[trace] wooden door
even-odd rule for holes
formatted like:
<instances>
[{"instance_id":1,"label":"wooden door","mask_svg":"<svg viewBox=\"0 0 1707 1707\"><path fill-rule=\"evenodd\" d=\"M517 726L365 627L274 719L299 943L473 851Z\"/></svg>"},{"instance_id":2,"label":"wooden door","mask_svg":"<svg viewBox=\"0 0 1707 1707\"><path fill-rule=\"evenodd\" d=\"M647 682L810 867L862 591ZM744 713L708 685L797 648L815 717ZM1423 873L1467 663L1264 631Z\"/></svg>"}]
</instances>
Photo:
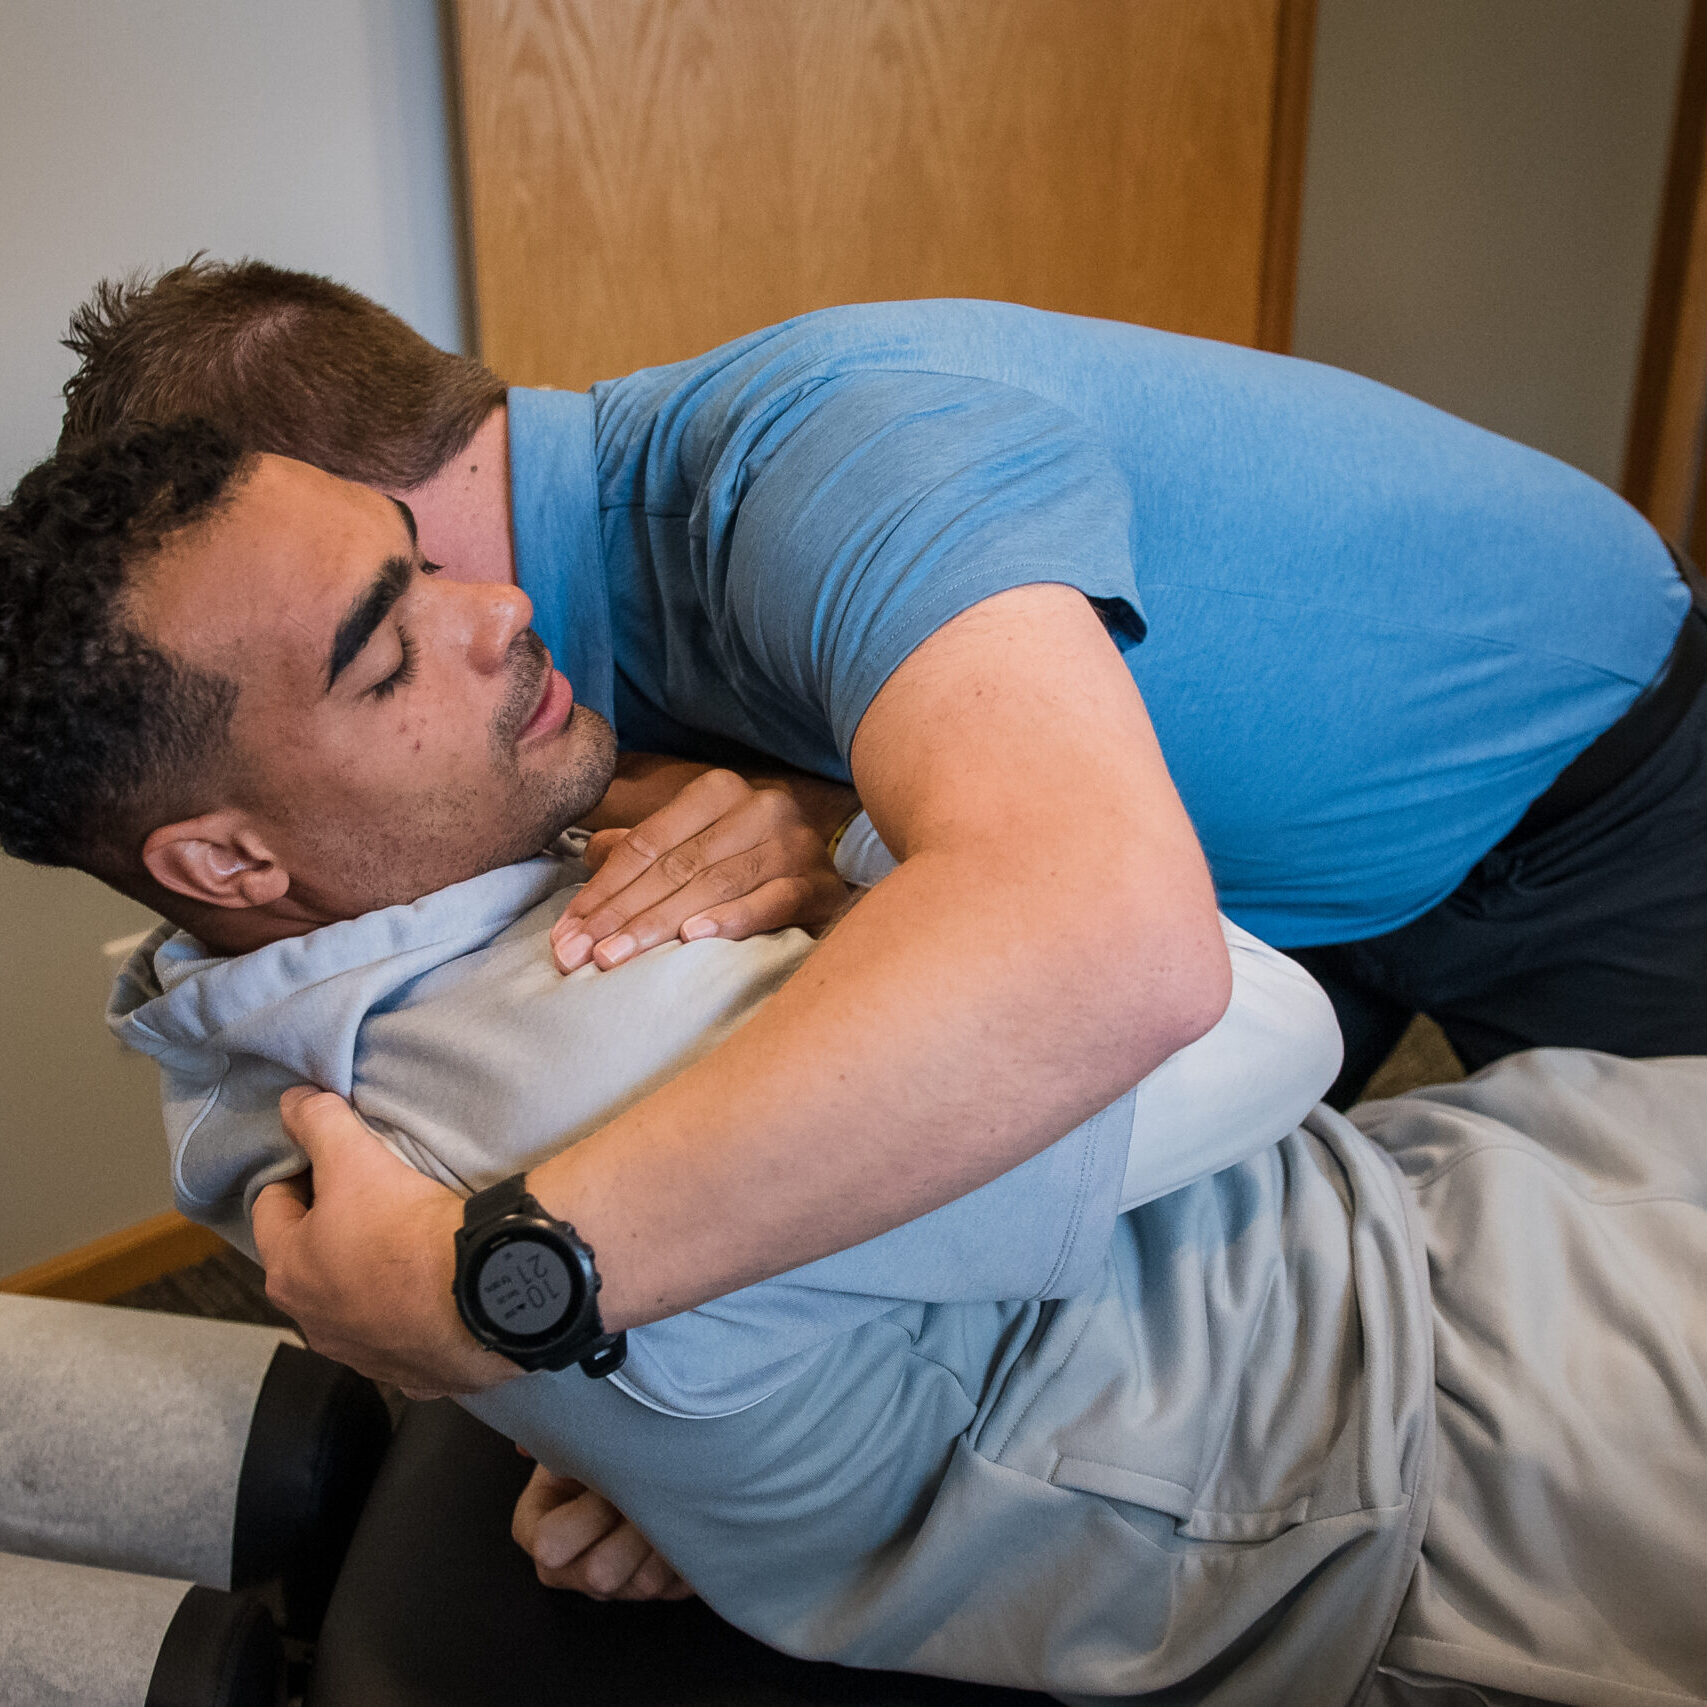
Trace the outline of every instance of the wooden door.
<instances>
[{"instance_id":1,"label":"wooden door","mask_svg":"<svg viewBox=\"0 0 1707 1707\"><path fill-rule=\"evenodd\" d=\"M460 0L457 32L480 345L485 360L513 383L575 385L695 354L742 332L833 302L932 296L994 297L1284 349L1289 335L1314 0Z\"/></svg>"},{"instance_id":2,"label":"wooden door","mask_svg":"<svg viewBox=\"0 0 1707 1707\"><path fill-rule=\"evenodd\" d=\"M1700 562L1707 561L1707 504L1704 500L1704 440L1707 436L1707 0L1695 0L1690 16L1675 107L1669 165L1656 240L1644 334L1629 422L1623 491L1665 537Z\"/></svg>"}]
</instances>

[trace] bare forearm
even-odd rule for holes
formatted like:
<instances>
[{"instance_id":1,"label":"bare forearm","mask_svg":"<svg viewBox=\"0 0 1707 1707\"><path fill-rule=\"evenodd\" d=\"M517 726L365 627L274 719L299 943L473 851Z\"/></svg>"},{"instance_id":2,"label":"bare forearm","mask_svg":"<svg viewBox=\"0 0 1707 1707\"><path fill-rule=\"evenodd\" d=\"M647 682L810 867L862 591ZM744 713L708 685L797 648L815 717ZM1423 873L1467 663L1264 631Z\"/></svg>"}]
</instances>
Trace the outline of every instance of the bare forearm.
<instances>
[{"instance_id":1,"label":"bare forearm","mask_svg":"<svg viewBox=\"0 0 1707 1707\"><path fill-rule=\"evenodd\" d=\"M1226 1006L1231 980L1208 875L1131 678L1087 603L1070 589L1043 585L1014 590L967 611L923 643L879 693L855 734L851 764L878 829L902 860L760 1013L694 1067L531 1176L536 1195L579 1227L599 1251L611 1324L646 1322L862 1240L987 1181L1050 1143L1212 1026Z\"/></svg>"},{"instance_id":2,"label":"bare forearm","mask_svg":"<svg viewBox=\"0 0 1707 1707\"><path fill-rule=\"evenodd\" d=\"M1155 912L1123 929L1085 929L1085 908L960 860L926 854L906 864L860 903L801 972L727 1043L587 1141L533 1171L530 1184L547 1206L571 1219L600 1253L605 1321L614 1328L654 1319L861 1240L963 1193L1043 1148L1213 1023L1226 999L1215 968L1225 966L1218 934L1208 943L1195 925L1203 898L1154 895Z\"/></svg>"}]
</instances>

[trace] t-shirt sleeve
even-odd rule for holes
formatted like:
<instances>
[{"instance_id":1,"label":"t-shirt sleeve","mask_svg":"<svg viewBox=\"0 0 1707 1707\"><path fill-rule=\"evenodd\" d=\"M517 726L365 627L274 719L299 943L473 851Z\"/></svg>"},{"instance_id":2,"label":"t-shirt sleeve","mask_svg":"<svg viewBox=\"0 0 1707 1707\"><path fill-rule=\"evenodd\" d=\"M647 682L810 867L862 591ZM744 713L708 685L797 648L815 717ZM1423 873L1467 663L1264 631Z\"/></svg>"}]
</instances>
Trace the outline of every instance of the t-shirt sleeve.
<instances>
[{"instance_id":1,"label":"t-shirt sleeve","mask_svg":"<svg viewBox=\"0 0 1707 1707\"><path fill-rule=\"evenodd\" d=\"M1130 548L1131 497L1121 471L1072 414L1013 387L934 373L858 372L822 382L771 419L753 443L739 447L740 475L713 483L734 497L724 517L727 545L724 613L760 672L784 694L821 710L844 760L861 717L889 675L928 636L963 610L1004 590L1041 581L1072 585L1092 600L1121 644L1135 643L1144 633Z\"/></svg>"}]
</instances>

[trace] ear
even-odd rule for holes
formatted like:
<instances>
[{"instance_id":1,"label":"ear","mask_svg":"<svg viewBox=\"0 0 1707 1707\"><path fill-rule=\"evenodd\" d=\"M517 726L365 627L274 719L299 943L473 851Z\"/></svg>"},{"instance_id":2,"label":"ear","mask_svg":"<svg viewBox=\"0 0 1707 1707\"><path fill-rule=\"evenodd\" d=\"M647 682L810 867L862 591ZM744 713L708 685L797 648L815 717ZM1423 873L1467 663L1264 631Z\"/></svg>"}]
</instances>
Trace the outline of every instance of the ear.
<instances>
[{"instance_id":1,"label":"ear","mask_svg":"<svg viewBox=\"0 0 1707 1707\"><path fill-rule=\"evenodd\" d=\"M290 887L290 877L243 812L223 810L155 829L144 843L141 859L156 883L202 904L231 909L266 907L282 898Z\"/></svg>"}]
</instances>

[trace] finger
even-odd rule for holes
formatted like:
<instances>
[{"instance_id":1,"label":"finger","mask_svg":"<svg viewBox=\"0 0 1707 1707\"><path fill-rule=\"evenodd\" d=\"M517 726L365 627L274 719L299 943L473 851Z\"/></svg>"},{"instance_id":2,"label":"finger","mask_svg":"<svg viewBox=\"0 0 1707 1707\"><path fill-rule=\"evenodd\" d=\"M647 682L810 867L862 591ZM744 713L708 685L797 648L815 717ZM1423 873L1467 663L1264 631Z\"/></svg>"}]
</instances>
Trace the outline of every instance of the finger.
<instances>
[{"instance_id":1,"label":"finger","mask_svg":"<svg viewBox=\"0 0 1707 1707\"><path fill-rule=\"evenodd\" d=\"M568 971L590 957L592 946L621 932L636 917L657 904L695 878L722 853L734 855L757 844L762 836L755 825L742 834L738 825L719 825L720 836L705 830L677 845L659 849L634 844L641 831L630 832L628 841L612 852L598 875L580 891L553 929L553 948L559 963ZM587 897L614 872L622 877L619 888L595 903Z\"/></svg>"},{"instance_id":2,"label":"finger","mask_svg":"<svg viewBox=\"0 0 1707 1707\"><path fill-rule=\"evenodd\" d=\"M584 886L570 902L553 926L551 937L554 957L558 970L566 974L590 960L594 939L585 932L584 923L576 909L591 884ZM611 856L634 832L626 830L600 831L590 838L581 856L591 872L597 873L605 867ZM639 868L642 874L651 867L649 861Z\"/></svg>"},{"instance_id":3,"label":"finger","mask_svg":"<svg viewBox=\"0 0 1707 1707\"><path fill-rule=\"evenodd\" d=\"M596 939L594 959L601 968L610 968L659 943L675 939L688 919L751 894L771 881L789 881L772 876L772 866L781 863L772 847L752 847L703 869L676 888L670 889L611 933ZM652 887L651 877L630 888L633 894ZM660 861L651 876L663 874L669 861ZM786 922L786 912L776 922Z\"/></svg>"},{"instance_id":4,"label":"finger","mask_svg":"<svg viewBox=\"0 0 1707 1707\"><path fill-rule=\"evenodd\" d=\"M251 1229L262 1268L270 1267L269 1252L276 1252L280 1240L286 1238L308 1212L311 1198L309 1173L305 1172L267 1185L257 1196L251 1215Z\"/></svg>"},{"instance_id":5,"label":"finger","mask_svg":"<svg viewBox=\"0 0 1707 1707\"><path fill-rule=\"evenodd\" d=\"M684 920L679 933L685 942L716 936L728 940L740 940L790 925L812 926L830 921L846 904L850 895L846 885L834 877L822 880L793 876L772 879L749 893L718 904Z\"/></svg>"},{"instance_id":6,"label":"finger","mask_svg":"<svg viewBox=\"0 0 1707 1707\"><path fill-rule=\"evenodd\" d=\"M531 1554L540 1523L547 1513L584 1492L584 1485L574 1479L557 1475L537 1463L517 1502L512 1519L512 1536L523 1549Z\"/></svg>"},{"instance_id":7,"label":"finger","mask_svg":"<svg viewBox=\"0 0 1707 1707\"><path fill-rule=\"evenodd\" d=\"M620 1511L595 1491L588 1490L543 1512L535 1531L531 1552L540 1570L562 1572L626 1521Z\"/></svg>"},{"instance_id":8,"label":"finger","mask_svg":"<svg viewBox=\"0 0 1707 1707\"><path fill-rule=\"evenodd\" d=\"M649 1541L632 1523L624 1522L586 1551L585 1556L577 1561L584 1592L596 1598L606 1599L618 1596L653 1550Z\"/></svg>"},{"instance_id":9,"label":"finger","mask_svg":"<svg viewBox=\"0 0 1707 1707\"><path fill-rule=\"evenodd\" d=\"M304 1151L312 1165L317 1164L327 1146L340 1143L353 1134L373 1137L371 1131L344 1098L332 1092L299 1085L286 1090L280 1097L280 1113L288 1136Z\"/></svg>"},{"instance_id":10,"label":"finger","mask_svg":"<svg viewBox=\"0 0 1707 1707\"><path fill-rule=\"evenodd\" d=\"M553 957L560 970L566 973L593 959L595 946L606 945L608 953L600 959L600 965L613 965L658 942L672 938L686 914L667 921L659 911L714 862L708 833L668 850L650 862L614 896L586 917L573 917L567 910L552 929ZM729 848L729 858L756 853L756 836L745 849ZM606 871L626 857L620 850L607 861ZM715 894L706 895L706 902L720 898ZM756 866L752 882L758 881Z\"/></svg>"},{"instance_id":11,"label":"finger","mask_svg":"<svg viewBox=\"0 0 1707 1707\"><path fill-rule=\"evenodd\" d=\"M648 816L618 841L592 880L571 900L566 911L570 916L585 919L645 872L656 859L714 825L755 796L755 791L732 771L709 771L688 784L666 805Z\"/></svg>"},{"instance_id":12,"label":"finger","mask_svg":"<svg viewBox=\"0 0 1707 1707\"><path fill-rule=\"evenodd\" d=\"M833 887L838 896L845 891L824 846L811 829L799 821L786 797L768 790L727 815L714 826L664 854L608 904L579 920L560 925L603 949L595 957L602 967L617 964L643 949L676 936L689 916L749 894L771 879L804 877ZM560 959L570 951L567 942L560 944ZM786 912L775 923L790 922Z\"/></svg>"},{"instance_id":13,"label":"finger","mask_svg":"<svg viewBox=\"0 0 1707 1707\"><path fill-rule=\"evenodd\" d=\"M660 1599L667 1597L672 1589L682 1585L680 1578L666 1560L654 1550L649 1552L617 1595L619 1599L633 1601Z\"/></svg>"},{"instance_id":14,"label":"finger","mask_svg":"<svg viewBox=\"0 0 1707 1707\"><path fill-rule=\"evenodd\" d=\"M601 869L612 853L631 833L624 829L611 829L597 832L590 836L582 852L581 860L593 874Z\"/></svg>"}]
</instances>

